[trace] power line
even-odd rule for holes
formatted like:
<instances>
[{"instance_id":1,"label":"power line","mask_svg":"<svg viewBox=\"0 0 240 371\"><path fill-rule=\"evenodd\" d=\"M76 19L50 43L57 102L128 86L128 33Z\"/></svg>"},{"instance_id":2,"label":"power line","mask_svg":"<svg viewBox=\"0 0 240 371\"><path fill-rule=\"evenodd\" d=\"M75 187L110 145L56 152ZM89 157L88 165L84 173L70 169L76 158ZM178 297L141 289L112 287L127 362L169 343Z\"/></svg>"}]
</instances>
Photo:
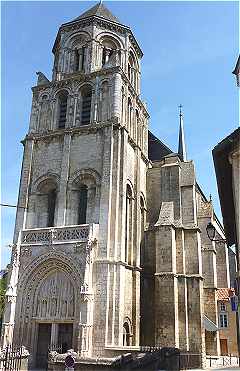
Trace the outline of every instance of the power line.
<instances>
[{"instance_id":1,"label":"power line","mask_svg":"<svg viewBox=\"0 0 240 371\"><path fill-rule=\"evenodd\" d=\"M15 205L5 204L0 203L0 206L4 207L19 208L28 209L26 207L20 206Z\"/></svg>"}]
</instances>

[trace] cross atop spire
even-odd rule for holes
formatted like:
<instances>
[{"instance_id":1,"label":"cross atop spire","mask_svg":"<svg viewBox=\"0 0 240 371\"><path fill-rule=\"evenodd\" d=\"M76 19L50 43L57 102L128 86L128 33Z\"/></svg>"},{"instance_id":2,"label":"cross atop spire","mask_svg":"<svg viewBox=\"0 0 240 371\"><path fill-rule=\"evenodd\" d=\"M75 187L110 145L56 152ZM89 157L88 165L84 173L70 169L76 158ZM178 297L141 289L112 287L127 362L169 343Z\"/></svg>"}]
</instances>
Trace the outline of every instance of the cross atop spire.
<instances>
[{"instance_id":1,"label":"cross atop spire","mask_svg":"<svg viewBox=\"0 0 240 371\"><path fill-rule=\"evenodd\" d=\"M179 156L182 161L186 161L187 160L186 151L185 141L184 134L183 117L182 109L183 107L180 103L179 108L179 119L180 123L179 128L179 135L178 148L178 152Z\"/></svg>"}]
</instances>

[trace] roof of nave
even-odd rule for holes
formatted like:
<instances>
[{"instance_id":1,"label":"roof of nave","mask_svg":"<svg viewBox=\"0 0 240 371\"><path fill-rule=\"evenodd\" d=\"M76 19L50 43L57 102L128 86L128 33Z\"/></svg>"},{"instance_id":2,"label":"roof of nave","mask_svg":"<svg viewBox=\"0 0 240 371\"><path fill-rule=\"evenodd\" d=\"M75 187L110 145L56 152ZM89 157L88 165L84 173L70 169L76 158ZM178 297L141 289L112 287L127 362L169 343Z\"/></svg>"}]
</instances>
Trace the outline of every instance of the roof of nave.
<instances>
[{"instance_id":1,"label":"roof of nave","mask_svg":"<svg viewBox=\"0 0 240 371\"><path fill-rule=\"evenodd\" d=\"M112 22L118 23L122 24L121 23L118 18L113 15L110 11L103 3L99 2L88 10L75 19L74 18L73 22L87 18L94 16L95 16L106 19Z\"/></svg>"},{"instance_id":2,"label":"roof of nave","mask_svg":"<svg viewBox=\"0 0 240 371\"><path fill-rule=\"evenodd\" d=\"M151 161L158 161L162 159L164 157L174 152L171 150L162 142L155 136L149 131L148 132L148 156Z\"/></svg>"}]
</instances>

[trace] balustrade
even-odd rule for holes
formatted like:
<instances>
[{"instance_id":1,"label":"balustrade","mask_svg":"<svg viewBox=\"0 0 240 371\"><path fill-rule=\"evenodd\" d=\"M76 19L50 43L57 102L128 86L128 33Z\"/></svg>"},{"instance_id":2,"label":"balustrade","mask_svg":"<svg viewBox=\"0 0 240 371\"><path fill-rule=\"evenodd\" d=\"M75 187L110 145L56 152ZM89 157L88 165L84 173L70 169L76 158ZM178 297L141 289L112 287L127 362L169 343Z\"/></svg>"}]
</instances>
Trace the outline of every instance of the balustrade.
<instances>
[{"instance_id":1,"label":"balustrade","mask_svg":"<svg viewBox=\"0 0 240 371\"><path fill-rule=\"evenodd\" d=\"M22 234L21 243L23 245L33 244L37 245L44 244L55 244L73 242L88 242L89 238L98 237L93 235L93 225L88 225L69 226L49 228L42 228L22 230Z\"/></svg>"}]
</instances>

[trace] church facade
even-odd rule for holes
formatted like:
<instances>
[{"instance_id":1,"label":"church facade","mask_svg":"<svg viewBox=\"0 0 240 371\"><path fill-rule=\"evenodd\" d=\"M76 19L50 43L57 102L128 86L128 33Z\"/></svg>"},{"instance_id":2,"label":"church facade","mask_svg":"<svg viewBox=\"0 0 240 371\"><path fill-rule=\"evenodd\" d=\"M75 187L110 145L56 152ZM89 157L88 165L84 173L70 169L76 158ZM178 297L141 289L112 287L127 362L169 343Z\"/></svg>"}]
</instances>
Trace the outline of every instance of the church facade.
<instances>
[{"instance_id":1,"label":"church facade","mask_svg":"<svg viewBox=\"0 0 240 371\"><path fill-rule=\"evenodd\" d=\"M206 226L211 220L221 237L223 230L214 213L211 201L207 200L196 181L194 162L186 160L181 113L180 124L179 153L174 153L148 130L149 113L140 98L140 64L143 54L130 28L120 23L103 4L99 3L74 20L62 25L59 29L53 49L54 61L52 81L39 71L37 86L32 88L33 94L29 131L23 141L24 149L19 195L2 339L3 345L12 342L24 345L31 352L31 366L40 367L45 363L49 345L61 345L63 351L72 348L83 358L111 357L138 349L140 345L170 346L201 354L219 354L219 344L216 288L229 286L228 259L226 245L211 243L206 234Z\"/></svg>"}]
</instances>

